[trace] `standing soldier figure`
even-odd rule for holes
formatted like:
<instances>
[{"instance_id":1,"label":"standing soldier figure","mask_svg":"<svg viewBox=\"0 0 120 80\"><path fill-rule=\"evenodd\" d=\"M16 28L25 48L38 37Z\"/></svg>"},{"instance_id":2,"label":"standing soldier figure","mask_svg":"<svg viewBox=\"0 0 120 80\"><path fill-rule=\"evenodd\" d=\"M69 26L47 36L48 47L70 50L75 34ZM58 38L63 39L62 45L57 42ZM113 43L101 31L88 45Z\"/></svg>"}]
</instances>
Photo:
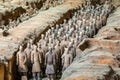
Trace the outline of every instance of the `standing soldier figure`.
<instances>
[{"instance_id":1,"label":"standing soldier figure","mask_svg":"<svg viewBox=\"0 0 120 80\"><path fill-rule=\"evenodd\" d=\"M62 61L63 69L62 71L63 73L72 62L73 59L72 54L69 53L69 49L67 48L65 48L65 51L63 55L62 56Z\"/></svg>"},{"instance_id":2,"label":"standing soldier figure","mask_svg":"<svg viewBox=\"0 0 120 80\"><path fill-rule=\"evenodd\" d=\"M40 63L41 67L41 75L42 77L45 73L43 72L45 72L45 68L44 63L45 57L44 52L42 48L40 43L38 41L37 46L38 46L37 49L39 53L41 56L41 65Z\"/></svg>"},{"instance_id":3,"label":"standing soldier figure","mask_svg":"<svg viewBox=\"0 0 120 80\"><path fill-rule=\"evenodd\" d=\"M29 79L32 73L31 72L32 68L31 59L31 55L32 49L30 43L27 43L27 47L24 51L27 57L27 61L28 73L28 79Z\"/></svg>"},{"instance_id":4,"label":"standing soldier figure","mask_svg":"<svg viewBox=\"0 0 120 80\"><path fill-rule=\"evenodd\" d=\"M17 63L16 63L18 66L18 72L19 72L21 76L21 80L27 80L27 72L28 70L26 64L27 60L27 56L26 55L23 51L22 45L21 47L20 45L19 51L19 53L18 51L16 58L17 56Z\"/></svg>"},{"instance_id":5,"label":"standing soldier figure","mask_svg":"<svg viewBox=\"0 0 120 80\"><path fill-rule=\"evenodd\" d=\"M33 63L32 70L33 76L33 80L36 80L37 77L37 80L40 80L41 67L40 63L41 65L41 56L39 52L37 51L37 47L38 46L34 45L34 48L31 54L31 62Z\"/></svg>"},{"instance_id":6,"label":"standing soldier figure","mask_svg":"<svg viewBox=\"0 0 120 80\"><path fill-rule=\"evenodd\" d=\"M54 71L55 61L55 54L53 52L52 48L50 47L48 52L46 53L45 58L46 71L47 77L48 75L49 80L54 80L53 75L54 77L55 69Z\"/></svg>"}]
</instances>

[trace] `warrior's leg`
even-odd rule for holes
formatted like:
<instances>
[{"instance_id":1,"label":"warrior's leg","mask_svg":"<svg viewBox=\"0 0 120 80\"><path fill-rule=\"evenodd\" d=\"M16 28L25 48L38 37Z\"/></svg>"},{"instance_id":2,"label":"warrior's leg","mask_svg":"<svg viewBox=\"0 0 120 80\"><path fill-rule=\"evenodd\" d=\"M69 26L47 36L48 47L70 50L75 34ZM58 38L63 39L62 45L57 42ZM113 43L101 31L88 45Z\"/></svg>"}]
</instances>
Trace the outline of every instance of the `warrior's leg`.
<instances>
[{"instance_id":1,"label":"warrior's leg","mask_svg":"<svg viewBox=\"0 0 120 80\"><path fill-rule=\"evenodd\" d=\"M37 80L41 80L41 72L38 72L37 75Z\"/></svg>"},{"instance_id":2,"label":"warrior's leg","mask_svg":"<svg viewBox=\"0 0 120 80\"><path fill-rule=\"evenodd\" d=\"M22 79L20 80L27 80L27 72L23 72L22 75Z\"/></svg>"},{"instance_id":3,"label":"warrior's leg","mask_svg":"<svg viewBox=\"0 0 120 80\"><path fill-rule=\"evenodd\" d=\"M66 70L66 67L63 66L62 73Z\"/></svg>"},{"instance_id":4,"label":"warrior's leg","mask_svg":"<svg viewBox=\"0 0 120 80\"><path fill-rule=\"evenodd\" d=\"M51 74L51 80L54 80L53 74Z\"/></svg>"},{"instance_id":5,"label":"warrior's leg","mask_svg":"<svg viewBox=\"0 0 120 80\"><path fill-rule=\"evenodd\" d=\"M48 80L51 80L50 74L47 74Z\"/></svg>"},{"instance_id":6,"label":"warrior's leg","mask_svg":"<svg viewBox=\"0 0 120 80\"><path fill-rule=\"evenodd\" d=\"M33 73L33 80L36 80L36 73Z\"/></svg>"},{"instance_id":7,"label":"warrior's leg","mask_svg":"<svg viewBox=\"0 0 120 80\"><path fill-rule=\"evenodd\" d=\"M32 77L32 71L31 73L32 69L32 66L30 65L28 65L28 72L27 73L28 79L31 79Z\"/></svg>"}]
</instances>

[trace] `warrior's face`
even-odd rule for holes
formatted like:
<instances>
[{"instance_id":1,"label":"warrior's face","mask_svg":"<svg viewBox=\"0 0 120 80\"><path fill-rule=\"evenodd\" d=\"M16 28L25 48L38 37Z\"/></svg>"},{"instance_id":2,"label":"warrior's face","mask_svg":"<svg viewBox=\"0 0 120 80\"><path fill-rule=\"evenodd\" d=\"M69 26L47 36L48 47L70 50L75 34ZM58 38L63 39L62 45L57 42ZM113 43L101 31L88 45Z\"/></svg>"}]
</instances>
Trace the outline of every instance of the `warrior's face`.
<instances>
[{"instance_id":1,"label":"warrior's face","mask_svg":"<svg viewBox=\"0 0 120 80\"><path fill-rule=\"evenodd\" d=\"M23 48L22 47L21 45L19 48L19 49L21 52Z\"/></svg>"},{"instance_id":2,"label":"warrior's face","mask_svg":"<svg viewBox=\"0 0 120 80\"><path fill-rule=\"evenodd\" d=\"M36 52L37 48L37 47L38 46L34 45L34 49Z\"/></svg>"},{"instance_id":3,"label":"warrior's face","mask_svg":"<svg viewBox=\"0 0 120 80\"><path fill-rule=\"evenodd\" d=\"M44 39L44 35L42 33L41 38Z\"/></svg>"},{"instance_id":4,"label":"warrior's face","mask_svg":"<svg viewBox=\"0 0 120 80\"><path fill-rule=\"evenodd\" d=\"M59 27L59 25L56 25L56 29L60 28Z\"/></svg>"},{"instance_id":5,"label":"warrior's face","mask_svg":"<svg viewBox=\"0 0 120 80\"><path fill-rule=\"evenodd\" d=\"M67 22L65 18L64 21L65 24Z\"/></svg>"},{"instance_id":6,"label":"warrior's face","mask_svg":"<svg viewBox=\"0 0 120 80\"><path fill-rule=\"evenodd\" d=\"M49 48L49 51L52 52L52 48Z\"/></svg>"},{"instance_id":7,"label":"warrior's face","mask_svg":"<svg viewBox=\"0 0 120 80\"><path fill-rule=\"evenodd\" d=\"M30 44L33 44L33 40L31 38L30 40Z\"/></svg>"},{"instance_id":8,"label":"warrior's face","mask_svg":"<svg viewBox=\"0 0 120 80\"><path fill-rule=\"evenodd\" d=\"M27 48L31 48L31 47L30 43L27 43Z\"/></svg>"}]
</instances>

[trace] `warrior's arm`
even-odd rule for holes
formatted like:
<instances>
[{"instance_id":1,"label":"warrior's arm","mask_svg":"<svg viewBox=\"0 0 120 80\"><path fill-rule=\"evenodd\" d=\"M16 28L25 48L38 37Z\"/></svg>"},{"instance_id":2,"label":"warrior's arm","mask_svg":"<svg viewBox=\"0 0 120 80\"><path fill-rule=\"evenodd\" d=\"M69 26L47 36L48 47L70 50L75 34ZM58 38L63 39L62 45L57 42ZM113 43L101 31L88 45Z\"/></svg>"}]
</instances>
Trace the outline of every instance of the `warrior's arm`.
<instances>
[{"instance_id":1,"label":"warrior's arm","mask_svg":"<svg viewBox=\"0 0 120 80\"><path fill-rule=\"evenodd\" d=\"M63 52L61 48L60 49L61 56L63 53Z\"/></svg>"},{"instance_id":2,"label":"warrior's arm","mask_svg":"<svg viewBox=\"0 0 120 80\"><path fill-rule=\"evenodd\" d=\"M74 48L73 52L74 54L74 58L76 55L76 48Z\"/></svg>"},{"instance_id":3,"label":"warrior's arm","mask_svg":"<svg viewBox=\"0 0 120 80\"><path fill-rule=\"evenodd\" d=\"M27 61L27 55L25 54L24 65Z\"/></svg>"},{"instance_id":4,"label":"warrior's arm","mask_svg":"<svg viewBox=\"0 0 120 80\"><path fill-rule=\"evenodd\" d=\"M24 55L25 53L27 58L28 58L27 54L27 50L25 48L24 53Z\"/></svg>"},{"instance_id":5,"label":"warrior's arm","mask_svg":"<svg viewBox=\"0 0 120 80\"><path fill-rule=\"evenodd\" d=\"M61 58L62 58L62 65L64 65L64 53Z\"/></svg>"},{"instance_id":6,"label":"warrior's arm","mask_svg":"<svg viewBox=\"0 0 120 80\"><path fill-rule=\"evenodd\" d=\"M71 54L70 56L70 64L71 64L73 60L73 56Z\"/></svg>"},{"instance_id":7,"label":"warrior's arm","mask_svg":"<svg viewBox=\"0 0 120 80\"><path fill-rule=\"evenodd\" d=\"M16 56L17 58L16 64L18 65L19 63L19 54L18 52Z\"/></svg>"},{"instance_id":8,"label":"warrior's arm","mask_svg":"<svg viewBox=\"0 0 120 80\"><path fill-rule=\"evenodd\" d=\"M40 52L39 54L39 59L40 63L42 63L41 56Z\"/></svg>"},{"instance_id":9,"label":"warrior's arm","mask_svg":"<svg viewBox=\"0 0 120 80\"><path fill-rule=\"evenodd\" d=\"M58 59L58 53L55 53L55 59L59 60Z\"/></svg>"},{"instance_id":10,"label":"warrior's arm","mask_svg":"<svg viewBox=\"0 0 120 80\"><path fill-rule=\"evenodd\" d=\"M56 62L55 58L55 55L53 55L53 62L54 66Z\"/></svg>"},{"instance_id":11,"label":"warrior's arm","mask_svg":"<svg viewBox=\"0 0 120 80\"><path fill-rule=\"evenodd\" d=\"M31 56L31 62L34 63L34 53L32 51Z\"/></svg>"},{"instance_id":12,"label":"warrior's arm","mask_svg":"<svg viewBox=\"0 0 120 80\"><path fill-rule=\"evenodd\" d=\"M45 54L43 50L42 51L42 56L46 57L45 56Z\"/></svg>"},{"instance_id":13,"label":"warrior's arm","mask_svg":"<svg viewBox=\"0 0 120 80\"><path fill-rule=\"evenodd\" d=\"M47 54L46 52L45 59L45 66L47 63Z\"/></svg>"}]
</instances>

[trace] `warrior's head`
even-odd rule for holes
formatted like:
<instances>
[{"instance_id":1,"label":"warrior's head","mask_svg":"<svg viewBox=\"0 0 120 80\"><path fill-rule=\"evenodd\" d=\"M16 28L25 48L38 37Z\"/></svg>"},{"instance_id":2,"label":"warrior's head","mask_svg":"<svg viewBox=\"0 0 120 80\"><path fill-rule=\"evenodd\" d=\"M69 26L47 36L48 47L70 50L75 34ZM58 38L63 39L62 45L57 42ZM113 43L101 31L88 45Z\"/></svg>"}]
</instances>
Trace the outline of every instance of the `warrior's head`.
<instances>
[{"instance_id":1,"label":"warrior's head","mask_svg":"<svg viewBox=\"0 0 120 80\"><path fill-rule=\"evenodd\" d=\"M44 39L44 34L42 34L41 37L41 39Z\"/></svg>"},{"instance_id":2,"label":"warrior's head","mask_svg":"<svg viewBox=\"0 0 120 80\"><path fill-rule=\"evenodd\" d=\"M33 45L34 51L38 50L37 49L37 46L35 45Z\"/></svg>"},{"instance_id":3,"label":"warrior's head","mask_svg":"<svg viewBox=\"0 0 120 80\"><path fill-rule=\"evenodd\" d=\"M27 48L31 48L31 47L30 43L27 43Z\"/></svg>"},{"instance_id":4,"label":"warrior's head","mask_svg":"<svg viewBox=\"0 0 120 80\"><path fill-rule=\"evenodd\" d=\"M48 48L51 53L52 51L52 47L48 46L50 47Z\"/></svg>"},{"instance_id":5,"label":"warrior's head","mask_svg":"<svg viewBox=\"0 0 120 80\"><path fill-rule=\"evenodd\" d=\"M23 48L20 44L19 49L20 52L21 50L22 52Z\"/></svg>"}]
</instances>

